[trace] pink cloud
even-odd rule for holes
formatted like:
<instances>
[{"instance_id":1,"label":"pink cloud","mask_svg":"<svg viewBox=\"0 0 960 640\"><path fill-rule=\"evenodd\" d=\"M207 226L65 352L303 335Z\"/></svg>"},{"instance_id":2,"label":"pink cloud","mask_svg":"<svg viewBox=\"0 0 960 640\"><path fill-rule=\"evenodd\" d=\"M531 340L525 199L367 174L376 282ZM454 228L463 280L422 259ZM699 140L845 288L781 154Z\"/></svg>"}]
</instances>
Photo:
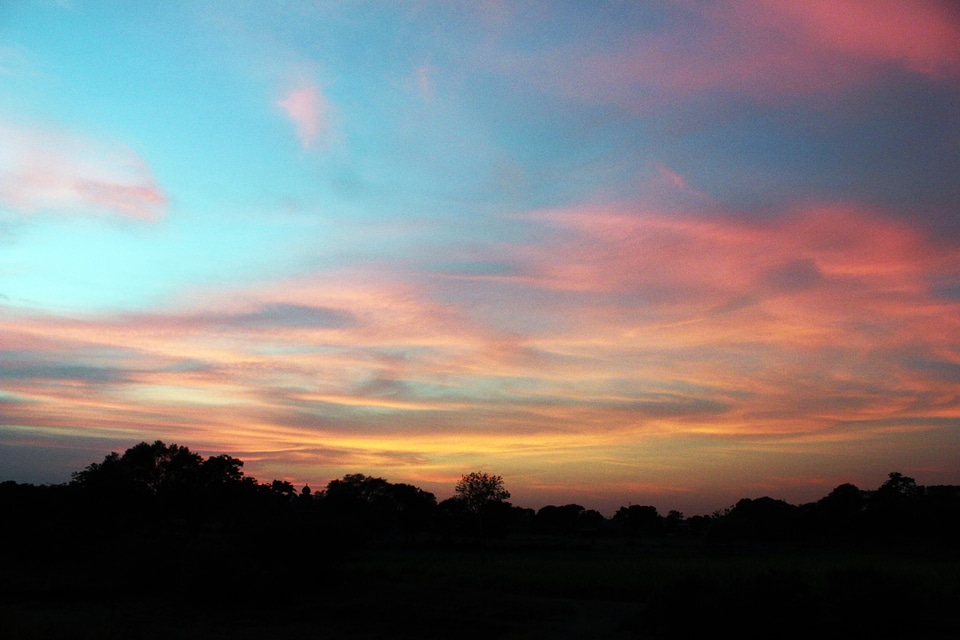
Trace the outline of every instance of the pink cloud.
<instances>
[{"instance_id":1,"label":"pink cloud","mask_svg":"<svg viewBox=\"0 0 960 640\"><path fill-rule=\"evenodd\" d=\"M435 284L442 298L459 300L475 322L480 319L515 337L487 351L486 373L539 381L528 386L532 397L542 400L536 413L561 428L627 433L666 424L669 431L705 433L718 437L797 434L816 442L817 432L835 423L960 414L951 381L937 379L933 371L957 361L955 338L960 327L956 302L939 297L931 285L960 271L960 253L944 250L913 226L859 206L817 205L774 219L746 221L730 217L682 214L604 205L529 215L537 241L525 246L503 245L484 259L510 267L491 274L444 274ZM939 363L927 370L903 362L906 354ZM538 421L522 413L527 427ZM855 439L868 432L853 430Z\"/></svg>"},{"instance_id":2,"label":"pink cloud","mask_svg":"<svg viewBox=\"0 0 960 640\"><path fill-rule=\"evenodd\" d=\"M806 2L748 0L734 3L681 3L688 13L675 29L658 34L640 33L616 52L599 55L574 54L581 62L571 61L569 56L553 56L553 76L564 93L589 100L613 102L636 110L697 94L720 92L745 94L759 100L774 101L807 94L841 89L846 86L871 81L883 68L900 67L933 78L960 76L960 22L954 12L936 3L845 0L813 0Z\"/></svg>"},{"instance_id":3,"label":"pink cloud","mask_svg":"<svg viewBox=\"0 0 960 640\"><path fill-rule=\"evenodd\" d=\"M305 84L287 93L285 97L277 102L294 125L299 139L304 149L309 149L314 147L321 135L328 131L329 123L330 106L317 85L313 84Z\"/></svg>"},{"instance_id":4,"label":"pink cloud","mask_svg":"<svg viewBox=\"0 0 960 640\"><path fill-rule=\"evenodd\" d=\"M84 136L55 129L26 129L0 123L0 137L5 141L0 153L0 203L19 213L52 211L65 213L100 214L106 213L144 220L155 220L163 216L168 202L166 194L155 181L146 162L130 149L122 145L93 140Z\"/></svg>"},{"instance_id":5,"label":"pink cloud","mask_svg":"<svg viewBox=\"0 0 960 640\"><path fill-rule=\"evenodd\" d=\"M898 63L918 73L931 76L956 76L960 71L960 16L946 7L935 2L916 2L871 0L788 2L781 0L760 5L771 12L771 19L783 24L793 24L802 37L813 46L819 45L838 54L847 54L864 59Z\"/></svg>"},{"instance_id":6,"label":"pink cloud","mask_svg":"<svg viewBox=\"0 0 960 640\"><path fill-rule=\"evenodd\" d=\"M429 101L433 99L435 91L435 82L434 80L435 70L429 62L420 66L416 69L414 74L417 87L420 94L424 100Z\"/></svg>"},{"instance_id":7,"label":"pink cloud","mask_svg":"<svg viewBox=\"0 0 960 640\"><path fill-rule=\"evenodd\" d=\"M542 221L558 233L550 245L530 248L533 271L543 286L568 290L628 292L643 286L657 286L719 296L744 294L760 285L771 270L800 261L809 261L828 278L917 294L925 288L925 270L937 266L943 259L916 230L897 222L854 208L839 206L818 206L774 221L754 222L707 216L680 216L670 213L602 207L534 214L531 219Z\"/></svg>"},{"instance_id":8,"label":"pink cloud","mask_svg":"<svg viewBox=\"0 0 960 640\"><path fill-rule=\"evenodd\" d=\"M618 483L676 488L711 485L712 473L702 461L728 459L747 477L772 460L798 465L785 473L830 472L829 460L817 468L816 457L855 447L890 453L891 434L922 448L937 440L937 421L960 418L955 379L940 373L956 371L960 322L957 302L937 295L930 284L960 271L960 255L939 248L913 226L856 206L818 205L775 219L753 221L610 206L540 212L524 218L537 229L530 244L498 246L485 258L511 267L487 276L424 278L392 269L344 270L229 290L220 287L177 296L178 306L135 315L71 319L6 309L0 316L0 366L7 382L7 415L16 424L113 437L178 439L217 450L244 451L257 478L256 458L282 461L308 481L358 471L404 477L454 477L480 459L496 460L498 471L522 470L531 488L555 475L612 492ZM686 182L664 167L663 179L681 188ZM636 462L655 460L664 468L644 471ZM956 452L947 447L937 454L948 464Z\"/></svg>"}]
</instances>

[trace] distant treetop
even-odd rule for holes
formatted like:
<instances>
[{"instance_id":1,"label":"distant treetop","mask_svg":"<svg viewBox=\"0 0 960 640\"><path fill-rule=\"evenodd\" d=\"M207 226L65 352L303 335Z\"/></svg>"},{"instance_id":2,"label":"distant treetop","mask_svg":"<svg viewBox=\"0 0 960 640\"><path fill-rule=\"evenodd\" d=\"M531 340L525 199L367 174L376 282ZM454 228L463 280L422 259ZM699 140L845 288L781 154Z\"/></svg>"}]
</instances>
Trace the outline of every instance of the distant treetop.
<instances>
[{"instance_id":1,"label":"distant treetop","mask_svg":"<svg viewBox=\"0 0 960 640\"><path fill-rule=\"evenodd\" d=\"M467 509L478 514L485 506L491 503L501 502L510 498L510 493L505 489L502 477L498 475L492 475L482 472L473 472L462 477L455 487L456 498L462 501Z\"/></svg>"}]
</instances>

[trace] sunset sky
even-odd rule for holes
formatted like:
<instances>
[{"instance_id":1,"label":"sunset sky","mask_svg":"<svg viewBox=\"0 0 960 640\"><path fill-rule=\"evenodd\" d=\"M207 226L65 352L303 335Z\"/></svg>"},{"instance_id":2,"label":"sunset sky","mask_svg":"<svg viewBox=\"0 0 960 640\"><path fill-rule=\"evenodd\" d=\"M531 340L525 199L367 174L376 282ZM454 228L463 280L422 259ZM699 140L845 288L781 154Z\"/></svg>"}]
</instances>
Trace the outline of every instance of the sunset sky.
<instances>
[{"instance_id":1,"label":"sunset sky","mask_svg":"<svg viewBox=\"0 0 960 640\"><path fill-rule=\"evenodd\" d=\"M872 490L895 470L928 484L960 484L960 5L935 1L539 2L0 2L0 480L56 484L110 452L158 439L210 455L227 453L244 459L248 475L320 487L350 472L418 485L445 500L462 474L477 470L500 474L520 507L576 502L609 514L629 503L703 514L763 494L797 503L818 499L845 481Z\"/></svg>"}]
</instances>

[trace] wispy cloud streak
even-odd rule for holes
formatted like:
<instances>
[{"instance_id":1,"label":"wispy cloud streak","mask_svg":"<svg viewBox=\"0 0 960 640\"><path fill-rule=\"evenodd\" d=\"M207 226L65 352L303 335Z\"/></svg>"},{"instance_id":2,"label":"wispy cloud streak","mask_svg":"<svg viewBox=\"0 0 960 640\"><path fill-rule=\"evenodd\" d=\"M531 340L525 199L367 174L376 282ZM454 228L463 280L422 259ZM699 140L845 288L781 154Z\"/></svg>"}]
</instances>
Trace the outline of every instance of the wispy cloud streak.
<instances>
[{"instance_id":1,"label":"wispy cloud streak","mask_svg":"<svg viewBox=\"0 0 960 640\"><path fill-rule=\"evenodd\" d=\"M168 197L154 179L146 162L131 150L119 144L96 141L83 136L51 128L22 128L0 122L0 137L5 142L0 149L0 204L20 214L31 214L43 212L94 214L107 214L149 221L162 217L167 207Z\"/></svg>"},{"instance_id":2,"label":"wispy cloud streak","mask_svg":"<svg viewBox=\"0 0 960 640\"><path fill-rule=\"evenodd\" d=\"M375 451L418 457L417 473L449 475L478 457L495 454L506 466L547 456L558 447L588 447L605 460L676 438L707 438L749 451L768 451L775 441L782 446L829 447L838 442L881 440L893 433L930 434L942 429L942 420L960 420L960 402L946 370L960 370L960 301L939 296L933 284L960 272L960 253L932 250L932 241L911 227L855 207L821 206L763 221L657 213L610 206L526 213L524 223L540 228L541 242L497 247L488 258L512 266L510 272L487 277L415 272L387 280L361 270L285 281L280 285L203 293L189 309L85 319L10 313L2 322L6 423L48 428L82 424L94 432L128 425L132 434L179 433L210 446L270 458L316 446L340 450L333 474L361 461L383 470L388 461ZM496 307L512 318L510 327L488 313Z\"/></svg>"},{"instance_id":3,"label":"wispy cloud streak","mask_svg":"<svg viewBox=\"0 0 960 640\"><path fill-rule=\"evenodd\" d=\"M812 94L838 91L874 81L884 70L903 69L936 80L960 76L960 23L953 9L940 3L833 1L792 2L788 1L758 2L751 1L735 3L677 3L664 11L671 14L668 28L654 33L642 32L617 44L613 51L591 54L580 51L556 52L544 63L562 93L588 100L613 102L632 109L647 109L698 96L737 95L772 103Z\"/></svg>"}]
</instances>

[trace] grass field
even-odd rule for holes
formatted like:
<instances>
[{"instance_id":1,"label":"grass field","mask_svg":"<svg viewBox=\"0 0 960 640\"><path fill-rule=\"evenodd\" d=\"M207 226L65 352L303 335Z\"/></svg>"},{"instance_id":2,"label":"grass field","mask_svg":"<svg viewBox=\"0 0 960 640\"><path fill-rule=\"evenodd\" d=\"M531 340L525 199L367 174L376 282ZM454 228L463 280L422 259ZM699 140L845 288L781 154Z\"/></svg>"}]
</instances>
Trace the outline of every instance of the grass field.
<instances>
[{"instance_id":1,"label":"grass field","mask_svg":"<svg viewBox=\"0 0 960 640\"><path fill-rule=\"evenodd\" d=\"M34 574L26 575L31 563L21 562L7 576L0 612L0 635L5 638L243 639L279 638L700 638L731 633L739 638L960 638L960 562L955 551L904 548L857 548L812 549L777 547L714 548L695 541L658 540L646 541L509 538L482 546L459 544L382 545L351 551L313 548L304 542L250 555L240 550L191 545L160 548L131 540L108 553L51 564L38 559Z\"/></svg>"}]
</instances>

